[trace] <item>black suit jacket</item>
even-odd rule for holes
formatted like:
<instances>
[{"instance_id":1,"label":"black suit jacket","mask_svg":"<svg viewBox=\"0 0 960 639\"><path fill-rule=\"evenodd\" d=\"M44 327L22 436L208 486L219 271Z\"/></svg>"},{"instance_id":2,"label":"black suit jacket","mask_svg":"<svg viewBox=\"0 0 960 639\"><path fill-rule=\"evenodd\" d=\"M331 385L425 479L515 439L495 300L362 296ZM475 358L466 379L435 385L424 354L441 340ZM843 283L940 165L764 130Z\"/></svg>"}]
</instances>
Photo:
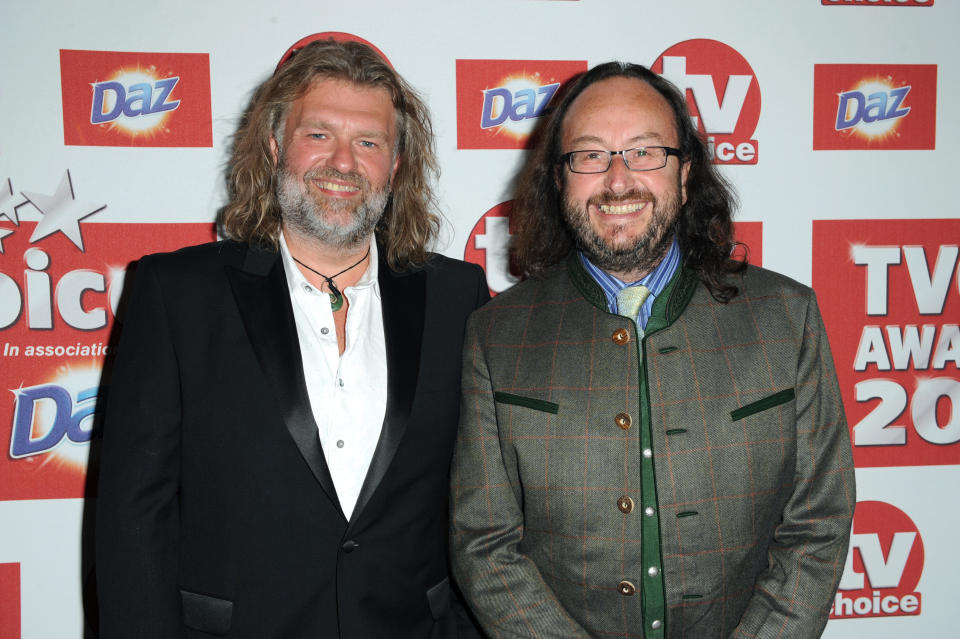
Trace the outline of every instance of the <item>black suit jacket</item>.
<instances>
[{"instance_id":1,"label":"black suit jacket","mask_svg":"<svg viewBox=\"0 0 960 639\"><path fill-rule=\"evenodd\" d=\"M143 258L138 266L109 389L99 482L97 556L101 635L104 639L204 637L219 636L255 639L421 637L457 637L447 566L447 496L449 464L458 421L461 344L467 315L489 297L480 268L435 255L423 267L400 274L381 263L379 273L388 363L388 399L382 433L351 520L344 519L323 454L308 399L286 279L278 253L233 242L221 242Z\"/></svg>"}]
</instances>

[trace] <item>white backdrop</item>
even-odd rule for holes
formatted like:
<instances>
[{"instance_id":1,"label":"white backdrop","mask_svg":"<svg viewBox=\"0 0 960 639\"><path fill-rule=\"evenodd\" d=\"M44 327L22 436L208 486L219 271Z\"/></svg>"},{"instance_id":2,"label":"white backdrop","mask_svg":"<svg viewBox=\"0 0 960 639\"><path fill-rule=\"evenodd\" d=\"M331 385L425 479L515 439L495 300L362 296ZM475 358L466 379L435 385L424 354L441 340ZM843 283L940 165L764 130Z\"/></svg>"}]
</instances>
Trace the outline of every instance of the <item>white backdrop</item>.
<instances>
[{"instance_id":1,"label":"white backdrop","mask_svg":"<svg viewBox=\"0 0 960 639\"><path fill-rule=\"evenodd\" d=\"M919 614L831 620L825 637L953 637L960 618L954 596L957 567L954 533L960 523L954 487L960 479L960 377L957 366L960 338L949 337L960 318L960 275L952 248L960 242L960 212L954 198L954 167L960 166L960 125L951 108L960 100L960 7L956 1L709 0L442 0L238 3L221 0L135 4L103 0L6 0L0 8L0 381L7 383L0 408L0 436L9 454L0 460L0 601L0 636L30 639L83 636L82 586L90 560L81 550L87 424L77 417L74 432L40 453L23 454L16 442L32 445L53 428L35 401L37 415L17 441L16 410L26 410L22 391L55 381L79 361L68 356L27 359L27 345L107 342L106 327L78 329L59 296L47 329L35 277L49 272L48 295L68 288L57 267L95 272L74 318L108 304L106 289L118 281L117 266L146 252L202 241L225 195L223 173L231 135L255 87L268 76L287 47L306 34L327 31L351 33L374 43L426 98L433 112L442 177L438 186L446 222L441 252L463 259L473 229L485 212L510 198L510 183L523 159L523 150L458 148L458 124L475 138L494 139L464 118L458 99L458 60L516 61L516 72L550 68L551 61L579 61L585 68L614 58L651 65L670 48L690 40L714 40L746 59L761 97L758 123L743 139L757 140L757 163L723 167L742 198L739 221L756 222L753 259L818 289L846 394L854 398L854 384L884 367L876 359L862 371L852 365L863 325L934 325L943 366L902 366L903 388L931 376L946 379L947 390L933 400L941 442L921 441L904 411L882 433L902 433L906 443L880 443L861 430L857 462L858 502L881 502L854 525L861 545L844 578L850 596L884 597L920 593ZM65 144L65 129L77 124L65 113L62 50L208 54L212 146L133 146L114 130L111 145ZM929 273L945 274L947 286L930 274L928 284L947 296L939 312L920 312L892 274L888 322L841 300L864 298L865 266L844 255L819 276L813 264L815 220L821 237L836 240L840 255L851 245L919 245L925 247ZM885 90L914 83L900 106L912 110L898 119L891 101L882 112L896 123L888 136L820 131L846 150L814 150L815 103L836 104L836 93L856 89L815 75L816 65L851 65L840 70L867 78L873 64ZM49 237L37 237L44 216L84 205L81 252L64 217ZM869 398L847 399L851 426L872 410ZM714 77L718 107L727 77L744 73L733 66ZM852 329L856 338L835 338L832 323ZM50 199L68 174L68 188L60 205ZM74 391L73 410L93 404ZM918 76L935 66L934 88ZM894 451L885 462L874 454L884 445ZM846 616L867 617L867 601ZM686 73L702 75L690 54ZM832 220L860 220L859 224L835 226ZM894 509L907 518L892 526ZM503 74L485 82L492 89Z\"/></svg>"}]
</instances>

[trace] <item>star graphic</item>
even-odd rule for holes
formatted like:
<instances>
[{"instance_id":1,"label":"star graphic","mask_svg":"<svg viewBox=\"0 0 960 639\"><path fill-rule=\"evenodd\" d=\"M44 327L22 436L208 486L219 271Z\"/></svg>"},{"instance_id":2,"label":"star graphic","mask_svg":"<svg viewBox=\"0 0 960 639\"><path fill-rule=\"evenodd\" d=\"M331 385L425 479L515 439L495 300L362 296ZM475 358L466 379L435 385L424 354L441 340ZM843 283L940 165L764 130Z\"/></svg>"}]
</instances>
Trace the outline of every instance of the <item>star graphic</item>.
<instances>
[{"instance_id":1,"label":"star graphic","mask_svg":"<svg viewBox=\"0 0 960 639\"><path fill-rule=\"evenodd\" d=\"M19 227L19 221L16 208L24 202L14 204L14 194L11 179L7 178L4 184L0 184L0 217L5 217Z\"/></svg>"},{"instance_id":2,"label":"star graphic","mask_svg":"<svg viewBox=\"0 0 960 639\"><path fill-rule=\"evenodd\" d=\"M0 228L0 254L4 254L3 243L2 239L14 233L14 229Z\"/></svg>"},{"instance_id":3,"label":"star graphic","mask_svg":"<svg viewBox=\"0 0 960 639\"><path fill-rule=\"evenodd\" d=\"M106 208L106 204L93 204L76 200L69 171L67 170L56 191L52 196L41 194L22 192L25 198L43 214L43 218L37 225L30 239L32 243L60 231L77 246L80 250L84 251L83 243L79 221Z\"/></svg>"}]
</instances>

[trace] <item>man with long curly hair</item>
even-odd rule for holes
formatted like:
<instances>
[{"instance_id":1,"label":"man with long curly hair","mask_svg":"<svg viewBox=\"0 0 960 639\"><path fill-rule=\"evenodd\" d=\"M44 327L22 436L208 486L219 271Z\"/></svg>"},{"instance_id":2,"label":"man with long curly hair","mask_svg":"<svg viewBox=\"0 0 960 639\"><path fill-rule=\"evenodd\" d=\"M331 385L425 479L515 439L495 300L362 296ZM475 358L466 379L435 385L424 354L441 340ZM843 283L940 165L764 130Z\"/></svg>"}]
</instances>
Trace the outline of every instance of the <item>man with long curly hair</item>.
<instances>
[{"instance_id":1,"label":"man with long curly hair","mask_svg":"<svg viewBox=\"0 0 960 639\"><path fill-rule=\"evenodd\" d=\"M812 290L787 278L732 258L734 194L713 165L687 111L684 96L668 82L640 65L610 63L597 66L570 84L545 124L521 178L512 213L514 266L528 278L472 315L464 355L461 427L454 455L451 490L453 571L470 606L490 636L555 638L622 637L817 637L822 632L845 561L855 493L849 438L831 355Z\"/></svg>"},{"instance_id":2,"label":"man with long curly hair","mask_svg":"<svg viewBox=\"0 0 960 639\"><path fill-rule=\"evenodd\" d=\"M229 240L142 259L126 314L106 412L99 489L97 551L101 636L106 639L230 636L249 639L343 637L455 638L475 633L450 589L447 552L447 475L458 420L460 354L467 315L489 297L481 269L427 251L439 226L431 184L436 170L429 113L420 98L378 53L362 43L315 39L298 47L258 89L236 135L229 173L230 201L221 212L221 231Z\"/></svg>"}]
</instances>

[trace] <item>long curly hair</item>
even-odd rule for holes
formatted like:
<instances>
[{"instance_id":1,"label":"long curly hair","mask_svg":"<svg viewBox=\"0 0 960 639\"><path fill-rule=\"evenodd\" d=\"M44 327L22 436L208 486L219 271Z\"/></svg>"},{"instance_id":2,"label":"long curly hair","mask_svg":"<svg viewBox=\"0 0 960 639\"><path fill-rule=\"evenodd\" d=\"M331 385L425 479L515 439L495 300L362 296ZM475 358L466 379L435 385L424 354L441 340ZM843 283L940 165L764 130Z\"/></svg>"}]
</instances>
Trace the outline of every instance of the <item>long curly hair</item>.
<instances>
[{"instance_id":1,"label":"long curly hair","mask_svg":"<svg viewBox=\"0 0 960 639\"><path fill-rule=\"evenodd\" d=\"M525 276L540 278L549 267L563 260L575 248L575 240L562 214L562 196L558 183L566 178L558 164L561 153L561 138L564 119L572 103L591 84L613 77L635 78L648 84L664 97L673 111L683 161L691 163L686 183L687 201L681 208L674 229L682 252L685 266L693 270L716 299L727 303L739 290L727 281L727 275L740 272L747 267L745 262L731 259L731 253L738 244L733 238L732 216L737 204L736 196L731 186L711 162L705 142L692 123L683 94L671 83L644 66L619 62L610 62L595 67L571 81L565 88L559 101L536 134L540 142L531 153L520 175L511 213L513 232L511 256L513 270Z\"/></svg>"},{"instance_id":2,"label":"long curly hair","mask_svg":"<svg viewBox=\"0 0 960 639\"><path fill-rule=\"evenodd\" d=\"M427 258L427 249L439 231L439 219L433 185L439 173L435 152L432 126L428 109L416 92L371 48L359 42L340 42L330 39L311 42L281 65L271 77L258 87L234 137L228 176L229 202L221 209L218 220L221 234L227 237L277 249L281 224L281 213L275 190L277 171L271 151L271 135L282 143L282 129L291 104L307 93L315 81L328 79L348 81L361 86L383 88L388 91L397 114L397 152L400 158L389 201L375 231L391 268L400 269L423 263Z\"/></svg>"}]
</instances>

